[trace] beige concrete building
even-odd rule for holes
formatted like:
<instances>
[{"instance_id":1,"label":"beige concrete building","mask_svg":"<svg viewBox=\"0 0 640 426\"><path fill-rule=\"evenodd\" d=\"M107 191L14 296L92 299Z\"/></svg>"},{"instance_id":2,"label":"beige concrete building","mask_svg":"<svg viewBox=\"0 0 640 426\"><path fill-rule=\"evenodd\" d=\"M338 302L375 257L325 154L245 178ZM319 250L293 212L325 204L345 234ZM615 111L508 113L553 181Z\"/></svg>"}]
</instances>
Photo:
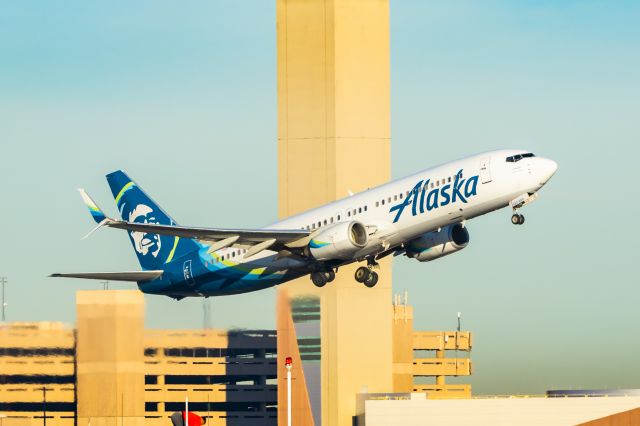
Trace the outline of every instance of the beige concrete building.
<instances>
[{"instance_id":1,"label":"beige concrete building","mask_svg":"<svg viewBox=\"0 0 640 426\"><path fill-rule=\"evenodd\" d=\"M78 291L77 296L77 329L58 323L4 323L0 328L0 425L41 425L45 416L49 425L124 425L129 424L168 425L171 413L182 410L188 397L190 409L208 418L208 425L276 425L277 383L277 342L275 330L144 330L144 298L138 291L112 290L108 291ZM413 331L413 314L410 306L394 305L389 327L393 330L394 392L423 391L431 397L469 396L470 387L463 384L461 389L437 382L447 375L467 375L469 362L444 358L424 359L416 356L420 351L454 349L453 343L457 337L460 351L471 350L471 333ZM315 363L321 355L319 339L300 335L297 341L293 377L301 386L295 388L294 401L302 403L309 367L304 370L302 361ZM291 311L299 330L311 330L318 321L318 299L295 300ZM432 377L434 385L416 384L418 377ZM311 407L302 405L294 409L309 412ZM453 361L460 363L457 372L451 366Z\"/></svg>"},{"instance_id":2,"label":"beige concrete building","mask_svg":"<svg viewBox=\"0 0 640 426\"><path fill-rule=\"evenodd\" d=\"M73 426L76 408L75 381L75 331L61 323L53 322L40 323L10 323L0 324L0 416L5 415L5 419L0 419L1 425L20 424L30 425L31 419L37 420L32 424L43 424L44 413L51 424Z\"/></svg>"},{"instance_id":3,"label":"beige concrete building","mask_svg":"<svg viewBox=\"0 0 640 426\"><path fill-rule=\"evenodd\" d=\"M19 425L41 425L46 415L47 425L168 425L171 413L184 409L185 399L189 399L190 409L208 418L207 425L267 425L276 423L276 336L274 331L264 330L223 331L219 330L144 330L144 299L139 291L112 290L108 291L79 291L77 298L77 329L58 323L0 323L0 426Z\"/></svg>"},{"instance_id":4,"label":"beige concrete building","mask_svg":"<svg viewBox=\"0 0 640 426\"><path fill-rule=\"evenodd\" d=\"M411 306L395 303L393 309L393 392L400 393L424 393L429 399L448 398L471 398L471 384L446 384L446 377L470 376L472 372L472 362L467 356L463 358L462 354L469 354L472 348L472 333L465 331L414 331L413 326L413 310Z\"/></svg>"}]
</instances>

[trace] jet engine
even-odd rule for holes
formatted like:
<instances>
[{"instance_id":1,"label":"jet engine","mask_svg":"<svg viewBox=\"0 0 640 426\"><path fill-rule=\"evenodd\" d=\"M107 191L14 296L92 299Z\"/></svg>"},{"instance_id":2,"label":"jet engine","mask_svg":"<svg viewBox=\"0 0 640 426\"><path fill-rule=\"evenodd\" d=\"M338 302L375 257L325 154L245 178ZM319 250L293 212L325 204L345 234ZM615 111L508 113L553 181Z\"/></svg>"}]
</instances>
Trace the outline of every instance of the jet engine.
<instances>
[{"instance_id":1,"label":"jet engine","mask_svg":"<svg viewBox=\"0 0 640 426\"><path fill-rule=\"evenodd\" d=\"M367 244L368 240L368 235L366 227L361 223L356 220L351 222L342 222L329 227L323 230L312 238L308 246L308 251L311 256L318 260L348 259Z\"/></svg>"},{"instance_id":2,"label":"jet engine","mask_svg":"<svg viewBox=\"0 0 640 426\"><path fill-rule=\"evenodd\" d=\"M466 247L469 241L469 232L462 224L458 223L441 228L439 231L428 232L415 239L406 244L406 255L421 262L431 261L436 259L458 251Z\"/></svg>"}]
</instances>

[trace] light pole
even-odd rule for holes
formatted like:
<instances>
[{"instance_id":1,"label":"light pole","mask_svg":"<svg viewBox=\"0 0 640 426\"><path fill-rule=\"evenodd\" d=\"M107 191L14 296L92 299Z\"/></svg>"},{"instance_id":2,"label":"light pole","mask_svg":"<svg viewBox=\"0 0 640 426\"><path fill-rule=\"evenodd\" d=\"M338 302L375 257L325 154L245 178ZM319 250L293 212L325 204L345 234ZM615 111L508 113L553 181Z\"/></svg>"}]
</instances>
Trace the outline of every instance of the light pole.
<instances>
[{"instance_id":1,"label":"light pole","mask_svg":"<svg viewBox=\"0 0 640 426\"><path fill-rule=\"evenodd\" d=\"M188 397L189 396L185 397L185 426L189 426L189 410L188 401Z\"/></svg>"},{"instance_id":2,"label":"light pole","mask_svg":"<svg viewBox=\"0 0 640 426\"><path fill-rule=\"evenodd\" d=\"M46 426L46 388L44 385L42 389L43 393L43 426Z\"/></svg>"},{"instance_id":3,"label":"light pole","mask_svg":"<svg viewBox=\"0 0 640 426\"><path fill-rule=\"evenodd\" d=\"M6 320L5 309L7 305L5 301L5 286L7 282L7 278L5 277L0 277L0 282L2 285L2 319L3 323Z\"/></svg>"},{"instance_id":4,"label":"light pole","mask_svg":"<svg viewBox=\"0 0 640 426\"><path fill-rule=\"evenodd\" d=\"M291 426L292 422L291 415L292 411L291 404L291 379L292 357L286 357L285 364L287 371L287 426Z\"/></svg>"}]
</instances>

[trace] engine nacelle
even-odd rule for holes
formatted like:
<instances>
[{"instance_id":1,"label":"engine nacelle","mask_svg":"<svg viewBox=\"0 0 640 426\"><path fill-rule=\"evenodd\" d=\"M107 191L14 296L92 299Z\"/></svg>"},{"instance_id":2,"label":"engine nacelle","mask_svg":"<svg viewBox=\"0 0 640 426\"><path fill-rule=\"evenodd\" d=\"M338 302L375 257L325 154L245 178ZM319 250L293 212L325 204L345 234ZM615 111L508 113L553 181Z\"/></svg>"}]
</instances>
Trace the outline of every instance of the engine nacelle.
<instances>
[{"instance_id":1,"label":"engine nacelle","mask_svg":"<svg viewBox=\"0 0 640 426\"><path fill-rule=\"evenodd\" d=\"M443 227L440 231L428 232L409 242L406 247L406 255L421 262L431 261L436 259L458 251L466 247L469 241L469 232L462 224L459 223Z\"/></svg>"},{"instance_id":2,"label":"engine nacelle","mask_svg":"<svg viewBox=\"0 0 640 426\"><path fill-rule=\"evenodd\" d=\"M367 244L368 240L368 235L366 227L361 223L356 220L351 222L342 222L334 225L323 230L317 235L312 238L308 246L309 253L314 258L318 260L348 259Z\"/></svg>"}]
</instances>

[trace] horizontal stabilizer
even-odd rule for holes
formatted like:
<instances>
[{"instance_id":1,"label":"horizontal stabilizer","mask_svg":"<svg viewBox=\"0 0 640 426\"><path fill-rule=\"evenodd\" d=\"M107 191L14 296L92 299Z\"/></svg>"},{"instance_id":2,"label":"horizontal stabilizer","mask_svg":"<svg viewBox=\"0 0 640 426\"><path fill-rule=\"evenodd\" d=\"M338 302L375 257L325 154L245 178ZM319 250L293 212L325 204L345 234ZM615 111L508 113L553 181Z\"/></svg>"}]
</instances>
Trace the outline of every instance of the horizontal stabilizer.
<instances>
[{"instance_id":1,"label":"horizontal stabilizer","mask_svg":"<svg viewBox=\"0 0 640 426\"><path fill-rule=\"evenodd\" d=\"M150 281L163 275L164 270L150 270L148 271L136 271L114 272L100 272L78 273L55 273L50 275L50 277L75 278L114 281L126 281L137 282Z\"/></svg>"}]
</instances>

